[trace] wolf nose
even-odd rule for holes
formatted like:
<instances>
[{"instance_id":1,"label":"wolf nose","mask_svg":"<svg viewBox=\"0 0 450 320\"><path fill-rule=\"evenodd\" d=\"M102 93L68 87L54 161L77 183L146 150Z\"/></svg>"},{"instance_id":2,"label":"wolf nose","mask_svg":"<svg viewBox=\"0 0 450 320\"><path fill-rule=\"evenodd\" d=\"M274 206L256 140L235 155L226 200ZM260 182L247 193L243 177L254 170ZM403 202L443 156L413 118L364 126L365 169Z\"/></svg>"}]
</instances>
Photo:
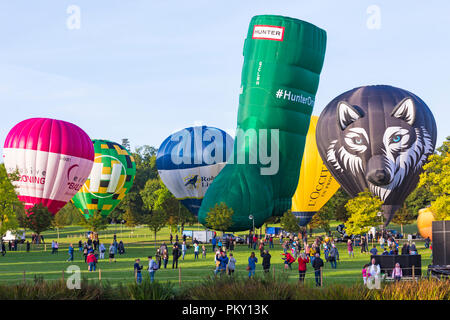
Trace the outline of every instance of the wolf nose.
<instances>
[{"instance_id":1,"label":"wolf nose","mask_svg":"<svg viewBox=\"0 0 450 320\"><path fill-rule=\"evenodd\" d=\"M385 185L389 183L390 179L390 174L385 170L381 169L377 169L370 173L367 178L373 184L379 186Z\"/></svg>"}]
</instances>

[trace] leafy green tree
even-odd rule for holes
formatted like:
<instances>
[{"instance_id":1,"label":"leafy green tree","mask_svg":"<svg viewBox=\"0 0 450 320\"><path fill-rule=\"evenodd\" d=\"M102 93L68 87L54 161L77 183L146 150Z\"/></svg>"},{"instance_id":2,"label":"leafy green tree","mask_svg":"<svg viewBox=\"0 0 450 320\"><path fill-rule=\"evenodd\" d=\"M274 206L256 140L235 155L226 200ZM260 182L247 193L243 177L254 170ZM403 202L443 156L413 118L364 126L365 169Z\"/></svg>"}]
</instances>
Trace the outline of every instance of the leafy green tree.
<instances>
[{"instance_id":1,"label":"leafy green tree","mask_svg":"<svg viewBox=\"0 0 450 320\"><path fill-rule=\"evenodd\" d=\"M128 226L131 227L135 227L139 225L141 221L140 221L139 217L128 208L127 208L125 212L122 217L126 222L124 223Z\"/></svg>"},{"instance_id":2,"label":"leafy green tree","mask_svg":"<svg viewBox=\"0 0 450 320\"><path fill-rule=\"evenodd\" d=\"M288 232L291 233L297 233L300 231L300 227L298 223L298 220L291 210L287 210L280 219L280 223L283 229Z\"/></svg>"},{"instance_id":3,"label":"leafy green tree","mask_svg":"<svg viewBox=\"0 0 450 320\"><path fill-rule=\"evenodd\" d=\"M167 223L167 216L164 211L158 210L154 210L151 214L147 215L144 219L144 222L148 227L154 234L155 243L155 247L156 249L157 236L157 232L159 232Z\"/></svg>"},{"instance_id":4,"label":"leafy green tree","mask_svg":"<svg viewBox=\"0 0 450 320\"><path fill-rule=\"evenodd\" d=\"M130 151L130 142L128 138L123 138L122 141L121 145L127 150Z\"/></svg>"},{"instance_id":5,"label":"leafy green tree","mask_svg":"<svg viewBox=\"0 0 450 320\"><path fill-rule=\"evenodd\" d=\"M158 195L157 191L164 187L159 179L151 179L146 182L144 187L140 192L141 197L146 208L148 211L152 212L155 207L156 203L158 199Z\"/></svg>"},{"instance_id":6,"label":"leafy green tree","mask_svg":"<svg viewBox=\"0 0 450 320\"><path fill-rule=\"evenodd\" d=\"M444 141L442 146L438 148L436 153L430 156L427 163L423 167L425 171L420 176L419 186L423 186L432 193L435 197L431 203L431 210L432 210L436 220L450 220L450 136Z\"/></svg>"},{"instance_id":7,"label":"leafy green tree","mask_svg":"<svg viewBox=\"0 0 450 320\"><path fill-rule=\"evenodd\" d=\"M327 233L329 233L330 229L330 222L334 217L333 213L330 209L322 209L317 212L312 218L309 224L310 228L312 229L321 228Z\"/></svg>"},{"instance_id":8,"label":"leafy green tree","mask_svg":"<svg viewBox=\"0 0 450 320\"><path fill-rule=\"evenodd\" d=\"M60 235L59 230L64 228L65 227L69 224L68 221L67 211L63 212L59 211L53 218L52 221L52 227L56 229L57 233L57 238L59 241Z\"/></svg>"},{"instance_id":9,"label":"leafy green tree","mask_svg":"<svg viewBox=\"0 0 450 320\"><path fill-rule=\"evenodd\" d=\"M359 235L364 234L368 232L370 228L378 223L380 219L376 214L381 211L382 202L379 197L375 197L367 190L366 190L358 194L358 196L348 201L346 205L346 209L350 214L349 219L345 222L346 232L349 235Z\"/></svg>"},{"instance_id":10,"label":"leafy green tree","mask_svg":"<svg viewBox=\"0 0 450 320\"><path fill-rule=\"evenodd\" d=\"M25 218L24 216L25 221L24 222L26 227L31 230L35 232L39 236L43 232L49 229L51 229L53 221L53 217L46 207L39 203L40 204L35 204L32 208L28 209Z\"/></svg>"},{"instance_id":11,"label":"leafy green tree","mask_svg":"<svg viewBox=\"0 0 450 320\"><path fill-rule=\"evenodd\" d=\"M61 215L61 218L64 218L64 224L67 226L72 225L76 225L80 224L80 220L81 218L79 209L74 206L72 202L68 202L58 213L57 215Z\"/></svg>"},{"instance_id":12,"label":"leafy green tree","mask_svg":"<svg viewBox=\"0 0 450 320\"><path fill-rule=\"evenodd\" d=\"M403 235L403 225L411 224L412 223L417 219L417 215L413 214L408 208L406 204L405 204L398 210L397 210L392 220L392 222L393 222L400 225L401 227L401 232Z\"/></svg>"},{"instance_id":13,"label":"leafy green tree","mask_svg":"<svg viewBox=\"0 0 450 320\"><path fill-rule=\"evenodd\" d=\"M213 209L212 207L207 214L206 221L208 228L225 232L233 224L232 217L234 213L233 209L228 207L224 202L215 205Z\"/></svg>"},{"instance_id":14,"label":"leafy green tree","mask_svg":"<svg viewBox=\"0 0 450 320\"><path fill-rule=\"evenodd\" d=\"M16 230L19 226L19 222L17 216L24 215L25 214L22 202L18 200L16 192L14 187L10 181L16 181L20 179L18 172L13 173L8 176L3 163L0 166L0 236L4 234L8 230Z\"/></svg>"},{"instance_id":15,"label":"leafy green tree","mask_svg":"<svg viewBox=\"0 0 450 320\"><path fill-rule=\"evenodd\" d=\"M424 185L416 187L410 194L406 199L404 204L409 212L416 217L417 217L420 209L430 206L430 203L436 199L436 196L431 193Z\"/></svg>"},{"instance_id":16,"label":"leafy green tree","mask_svg":"<svg viewBox=\"0 0 450 320\"><path fill-rule=\"evenodd\" d=\"M330 199L320 210L321 218L325 217L332 219L343 222L347 221L349 215L345 207L346 203L350 200L350 196L340 187L338 190ZM315 218L318 219L319 217Z\"/></svg>"},{"instance_id":17,"label":"leafy green tree","mask_svg":"<svg viewBox=\"0 0 450 320\"><path fill-rule=\"evenodd\" d=\"M140 221L146 215L150 214L150 212L145 205L141 195L141 192L145 187L147 180L158 179L158 174L156 166L156 155L157 149L146 144L145 146L138 147L131 154L135 160L136 164L136 175L132 186L129 192L115 209L111 213L109 216L114 222L122 220L127 208L132 211Z\"/></svg>"},{"instance_id":18,"label":"leafy green tree","mask_svg":"<svg viewBox=\"0 0 450 320\"><path fill-rule=\"evenodd\" d=\"M96 210L93 215L88 218L90 219L86 219L85 216L80 213L81 218L80 219L80 224L84 227L88 229L90 231L96 232L107 229L108 225L108 220L107 218L102 216L100 212Z\"/></svg>"}]
</instances>

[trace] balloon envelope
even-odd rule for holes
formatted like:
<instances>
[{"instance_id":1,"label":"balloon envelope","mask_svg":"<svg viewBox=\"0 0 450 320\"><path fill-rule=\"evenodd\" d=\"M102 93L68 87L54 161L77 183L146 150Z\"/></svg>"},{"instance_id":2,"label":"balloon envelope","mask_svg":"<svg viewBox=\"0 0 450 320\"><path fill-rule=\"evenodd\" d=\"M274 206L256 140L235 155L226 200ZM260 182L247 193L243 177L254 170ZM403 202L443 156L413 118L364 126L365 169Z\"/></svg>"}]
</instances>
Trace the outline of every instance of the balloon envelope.
<instances>
[{"instance_id":1,"label":"balloon envelope","mask_svg":"<svg viewBox=\"0 0 450 320\"><path fill-rule=\"evenodd\" d=\"M409 194L417 185L422 168L428 157L433 153L436 141L436 123L430 110L422 100L411 92L390 86L381 85L359 87L346 92L333 99L322 112L319 119L316 132L319 152L327 167L346 192L353 197L367 188L373 195L379 196L384 203L382 209L385 216L387 225Z\"/></svg>"},{"instance_id":2,"label":"balloon envelope","mask_svg":"<svg viewBox=\"0 0 450 320\"><path fill-rule=\"evenodd\" d=\"M77 192L85 182L93 165L94 155L93 147L89 137L84 131L74 124L59 120L44 118L32 118L21 122L14 126L8 134L4 144L4 162L8 174L18 170L21 180L12 182L17 188L19 198L24 204L27 210L34 205L39 203L46 207L52 214L56 214Z\"/></svg>"},{"instance_id":3,"label":"balloon envelope","mask_svg":"<svg viewBox=\"0 0 450 320\"><path fill-rule=\"evenodd\" d=\"M159 174L162 181L172 194L191 212L195 215L197 215L203 198L208 188L225 165L229 155L233 149L233 139L224 131L217 128L205 126L199 126L186 128L175 133L165 139L158 150L156 162Z\"/></svg>"},{"instance_id":4,"label":"balloon envelope","mask_svg":"<svg viewBox=\"0 0 450 320\"><path fill-rule=\"evenodd\" d=\"M297 216L300 226L306 226L310 221L313 215L322 208L322 207L333 195L340 187L338 183L333 177L324 164L318 152L316 141L316 128L318 117L312 115L308 132L306 138L305 149L302 160L299 179L297 188L292 200L292 213Z\"/></svg>"},{"instance_id":5,"label":"balloon envelope","mask_svg":"<svg viewBox=\"0 0 450 320\"><path fill-rule=\"evenodd\" d=\"M419 210L419 215L417 219L417 224L418 230L423 239L429 237L432 241L432 221L436 221L435 220L433 213L430 209L431 208L424 208Z\"/></svg>"},{"instance_id":6,"label":"balloon envelope","mask_svg":"<svg viewBox=\"0 0 450 320\"><path fill-rule=\"evenodd\" d=\"M79 192L73 197L72 201L77 208L88 218L92 216L96 211L100 212L102 216L107 216L120 202L129 191L133 184L136 171L136 165L134 159L124 147L117 143L106 140L100 140L94 139L92 142L95 152L95 158L93 167L88 179Z\"/></svg>"}]
</instances>

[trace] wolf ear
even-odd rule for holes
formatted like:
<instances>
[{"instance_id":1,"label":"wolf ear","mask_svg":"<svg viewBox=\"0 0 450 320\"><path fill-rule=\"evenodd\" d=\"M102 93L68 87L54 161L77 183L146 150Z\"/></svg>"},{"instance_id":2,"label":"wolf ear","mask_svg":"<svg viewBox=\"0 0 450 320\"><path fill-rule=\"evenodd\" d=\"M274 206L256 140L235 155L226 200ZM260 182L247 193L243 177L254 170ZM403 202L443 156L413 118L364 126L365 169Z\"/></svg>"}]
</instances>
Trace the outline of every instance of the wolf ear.
<instances>
[{"instance_id":1,"label":"wolf ear","mask_svg":"<svg viewBox=\"0 0 450 320\"><path fill-rule=\"evenodd\" d=\"M342 101L338 103L337 113L337 117L338 123L341 129L343 130L358 119L362 117L362 115L353 107L346 102Z\"/></svg>"},{"instance_id":2,"label":"wolf ear","mask_svg":"<svg viewBox=\"0 0 450 320\"><path fill-rule=\"evenodd\" d=\"M410 98L405 98L395 107L391 114L394 117L403 120L409 124L409 125L413 125L413 124L415 120L415 116L416 112L414 103L412 99Z\"/></svg>"}]
</instances>

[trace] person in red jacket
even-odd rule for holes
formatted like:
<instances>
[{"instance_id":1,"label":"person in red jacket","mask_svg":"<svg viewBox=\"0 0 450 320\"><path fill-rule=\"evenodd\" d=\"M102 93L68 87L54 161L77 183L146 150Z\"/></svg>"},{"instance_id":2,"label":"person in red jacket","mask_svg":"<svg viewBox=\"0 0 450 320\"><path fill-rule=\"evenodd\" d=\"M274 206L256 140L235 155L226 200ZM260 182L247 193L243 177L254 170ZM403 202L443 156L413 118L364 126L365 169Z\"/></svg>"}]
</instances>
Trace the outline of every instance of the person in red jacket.
<instances>
[{"instance_id":1,"label":"person in red jacket","mask_svg":"<svg viewBox=\"0 0 450 320\"><path fill-rule=\"evenodd\" d=\"M97 258L95 256L93 252L90 252L87 257L86 260L86 261L88 264L88 271L90 271L91 272L96 270L96 268Z\"/></svg>"},{"instance_id":2,"label":"person in red jacket","mask_svg":"<svg viewBox=\"0 0 450 320\"><path fill-rule=\"evenodd\" d=\"M289 266L289 270L290 268L292 271L292 266L291 266L294 261L295 263L295 258L288 252L285 253L283 253L281 254L285 256L285 258L283 258L285 261L285 268L286 270Z\"/></svg>"},{"instance_id":3,"label":"person in red jacket","mask_svg":"<svg viewBox=\"0 0 450 320\"><path fill-rule=\"evenodd\" d=\"M303 252L302 252L299 257L298 259L299 267L298 265L299 275L299 280L303 285L304 281L307 268L307 264L309 263L309 257Z\"/></svg>"}]
</instances>

